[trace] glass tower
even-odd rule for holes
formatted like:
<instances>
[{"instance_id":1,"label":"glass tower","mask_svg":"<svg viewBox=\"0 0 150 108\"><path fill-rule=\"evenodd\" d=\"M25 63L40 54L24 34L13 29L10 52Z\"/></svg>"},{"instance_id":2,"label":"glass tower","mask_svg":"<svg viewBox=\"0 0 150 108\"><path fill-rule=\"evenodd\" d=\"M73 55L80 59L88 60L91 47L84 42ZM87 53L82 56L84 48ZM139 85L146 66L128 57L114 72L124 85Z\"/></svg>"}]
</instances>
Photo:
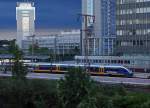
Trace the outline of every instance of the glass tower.
<instances>
[{"instance_id":1,"label":"glass tower","mask_svg":"<svg viewBox=\"0 0 150 108\"><path fill-rule=\"evenodd\" d=\"M115 15L116 9L116 5L115 0L94 0L94 8L95 22L96 20L95 24L94 29L95 27L95 31L97 38L98 36L100 40L99 47L99 55L112 55L114 50L114 43L116 36L116 30L115 26L116 22L115 19L116 21L116 13Z\"/></svg>"}]
</instances>

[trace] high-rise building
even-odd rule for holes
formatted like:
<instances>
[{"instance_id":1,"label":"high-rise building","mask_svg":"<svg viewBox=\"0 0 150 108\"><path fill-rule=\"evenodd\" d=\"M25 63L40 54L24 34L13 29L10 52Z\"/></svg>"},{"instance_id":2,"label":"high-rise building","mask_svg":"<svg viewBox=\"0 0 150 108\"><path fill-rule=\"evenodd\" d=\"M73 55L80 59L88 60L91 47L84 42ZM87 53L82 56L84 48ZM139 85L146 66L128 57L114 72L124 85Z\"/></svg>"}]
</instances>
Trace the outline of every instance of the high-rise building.
<instances>
[{"instance_id":1,"label":"high-rise building","mask_svg":"<svg viewBox=\"0 0 150 108\"><path fill-rule=\"evenodd\" d=\"M92 36L89 38L88 42L88 46L87 46L89 51L89 55L91 56L100 55L112 55L114 50L113 51L114 45L114 41L116 37L116 30L115 19L116 13L115 15L116 9L115 4L115 0L82 0L82 14L91 15L95 16L94 17L94 20L95 22L91 24L92 23L88 24L90 23L87 24L89 28L92 28L92 32L93 32ZM82 43L84 43L85 32L83 31L82 34ZM82 30L86 30L85 29L85 23L83 20L82 26ZM83 49L82 52L84 52L84 45L81 46L83 46L82 49Z\"/></svg>"},{"instance_id":2,"label":"high-rise building","mask_svg":"<svg viewBox=\"0 0 150 108\"><path fill-rule=\"evenodd\" d=\"M35 10L34 3L32 2L19 2L17 3L16 12L17 28L17 43L20 48L22 48L22 40L24 40L29 36L30 36L34 35L35 27L35 22L34 24L35 18Z\"/></svg>"},{"instance_id":3,"label":"high-rise building","mask_svg":"<svg viewBox=\"0 0 150 108\"><path fill-rule=\"evenodd\" d=\"M93 15L93 0L82 0L82 14L89 15ZM91 26L91 23L88 23L88 26ZM82 24L82 26L83 26L83 25Z\"/></svg>"},{"instance_id":4,"label":"high-rise building","mask_svg":"<svg viewBox=\"0 0 150 108\"><path fill-rule=\"evenodd\" d=\"M116 0L117 10L116 16L117 18L117 25L116 30L117 28L117 33L116 46L115 51L117 55L149 55L150 53L150 0Z\"/></svg>"},{"instance_id":5,"label":"high-rise building","mask_svg":"<svg viewBox=\"0 0 150 108\"><path fill-rule=\"evenodd\" d=\"M116 10L114 9L116 9L115 4L115 0L94 0L94 13L95 19L94 28L96 37L100 38L99 39L99 55L111 55L113 54L114 42L114 41L116 37L115 20L116 13L115 15Z\"/></svg>"},{"instance_id":6,"label":"high-rise building","mask_svg":"<svg viewBox=\"0 0 150 108\"><path fill-rule=\"evenodd\" d=\"M93 27L93 19L94 21L93 12L93 0L82 0L82 15L84 20L82 22L82 33L81 31L82 35L82 42L81 40L82 44L82 55L96 55L96 51L98 51L98 46L96 46L96 38L94 36L93 31L94 33L93 29L94 25ZM89 54L86 54L87 53Z\"/></svg>"}]
</instances>

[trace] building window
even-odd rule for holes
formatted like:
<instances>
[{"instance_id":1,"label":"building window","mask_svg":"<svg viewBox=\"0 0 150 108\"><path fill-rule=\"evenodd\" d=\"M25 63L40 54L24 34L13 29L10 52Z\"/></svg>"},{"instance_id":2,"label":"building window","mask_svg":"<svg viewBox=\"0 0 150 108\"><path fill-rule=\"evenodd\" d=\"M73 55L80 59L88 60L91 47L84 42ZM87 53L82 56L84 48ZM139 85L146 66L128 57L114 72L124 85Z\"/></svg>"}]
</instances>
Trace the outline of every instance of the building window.
<instances>
[{"instance_id":1,"label":"building window","mask_svg":"<svg viewBox=\"0 0 150 108\"><path fill-rule=\"evenodd\" d=\"M22 28L24 35L24 36L28 36L29 34L29 17L22 17Z\"/></svg>"}]
</instances>

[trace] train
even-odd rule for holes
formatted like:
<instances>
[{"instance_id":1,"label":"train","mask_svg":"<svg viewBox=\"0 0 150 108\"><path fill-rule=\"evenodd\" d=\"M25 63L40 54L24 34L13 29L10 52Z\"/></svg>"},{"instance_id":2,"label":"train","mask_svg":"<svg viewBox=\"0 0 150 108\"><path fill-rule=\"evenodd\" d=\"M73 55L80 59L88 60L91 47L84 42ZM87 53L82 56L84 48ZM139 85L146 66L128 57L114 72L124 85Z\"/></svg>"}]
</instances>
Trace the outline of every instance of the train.
<instances>
[{"instance_id":1,"label":"train","mask_svg":"<svg viewBox=\"0 0 150 108\"><path fill-rule=\"evenodd\" d=\"M76 63L89 63L94 64L105 65L109 64L114 65L121 65L126 67L134 72L146 73L150 73L150 57L148 56L88 56L88 60L84 60L86 59L82 56L75 56L75 59Z\"/></svg>"},{"instance_id":2,"label":"train","mask_svg":"<svg viewBox=\"0 0 150 108\"><path fill-rule=\"evenodd\" d=\"M29 71L37 73L56 73L60 74L61 73L65 73L69 71L70 69L77 68L85 69L85 65L83 64L68 64L52 63L26 63L25 65L28 67ZM86 68L88 73L92 75L107 76L114 76L129 77L133 77L133 72L127 68L123 66L115 65L117 66L113 65L91 65L87 67Z\"/></svg>"}]
</instances>

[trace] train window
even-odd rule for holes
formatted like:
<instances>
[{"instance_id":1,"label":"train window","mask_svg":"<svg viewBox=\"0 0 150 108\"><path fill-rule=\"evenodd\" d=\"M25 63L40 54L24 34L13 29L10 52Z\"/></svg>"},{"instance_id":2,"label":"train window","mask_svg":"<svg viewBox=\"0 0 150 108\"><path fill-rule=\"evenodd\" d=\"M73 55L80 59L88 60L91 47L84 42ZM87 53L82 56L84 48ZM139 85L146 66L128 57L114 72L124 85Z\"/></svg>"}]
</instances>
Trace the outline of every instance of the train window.
<instances>
[{"instance_id":1,"label":"train window","mask_svg":"<svg viewBox=\"0 0 150 108\"><path fill-rule=\"evenodd\" d=\"M96 67L90 67L90 71L93 72L98 72L100 70Z\"/></svg>"},{"instance_id":2,"label":"train window","mask_svg":"<svg viewBox=\"0 0 150 108\"><path fill-rule=\"evenodd\" d=\"M120 60L120 63L123 64L123 60Z\"/></svg>"},{"instance_id":3,"label":"train window","mask_svg":"<svg viewBox=\"0 0 150 108\"><path fill-rule=\"evenodd\" d=\"M55 70L56 68L57 67L52 65L51 68L51 70Z\"/></svg>"},{"instance_id":4,"label":"train window","mask_svg":"<svg viewBox=\"0 0 150 108\"><path fill-rule=\"evenodd\" d=\"M106 68L105 71L108 72L114 72L121 73L125 73L126 71L124 69L120 68Z\"/></svg>"},{"instance_id":5,"label":"train window","mask_svg":"<svg viewBox=\"0 0 150 108\"><path fill-rule=\"evenodd\" d=\"M68 68L67 66L61 66L60 69L61 70L65 71L69 69Z\"/></svg>"},{"instance_id":6,"label":"train window","mask_svg":"<svg viewBox=\"0 0 150 108\"><path fill-rule=\"evenodd\" d=\"M111 60L111 63L117 63L117 61L115 60Z\"/></svg>"},{"instance_id":7,"label":"train window","mask_svg":"<svg viewBox=\"0 0 150 108\"><path fill-rule=\"evenodd\" d=\"M129 60L125 60L124 63L126 64L130 64L130 61Z\"/></svg>"},{"instance_id":8,"label":"train window","mask_svg":"<svg viewBox=\"0 0 150 108\"><path fill-rule=\"evenodd\" d=\"M116 72L120 69L112 68L106 68L106 71L111 71L114 72L112 71Z\"/></svg>"},{"instance_id":9,"label":"train window","mask_svg":"<svg viewBox=\"0 0 150 108\"><path fill-rule=\"evenodd\" d=\"M130 64L130 61L128 59L128 64Z\"/></svg>"},{"instance_id":10,"label":"train window","mask_svg":"<svg viewBox=\"0 0 150 108\"><path fill-rule=\"evenodd\" d=\"M50 66L40 65L39 68L41 70L49 70L50 68Z\"/></svg>"}]
</instances>

